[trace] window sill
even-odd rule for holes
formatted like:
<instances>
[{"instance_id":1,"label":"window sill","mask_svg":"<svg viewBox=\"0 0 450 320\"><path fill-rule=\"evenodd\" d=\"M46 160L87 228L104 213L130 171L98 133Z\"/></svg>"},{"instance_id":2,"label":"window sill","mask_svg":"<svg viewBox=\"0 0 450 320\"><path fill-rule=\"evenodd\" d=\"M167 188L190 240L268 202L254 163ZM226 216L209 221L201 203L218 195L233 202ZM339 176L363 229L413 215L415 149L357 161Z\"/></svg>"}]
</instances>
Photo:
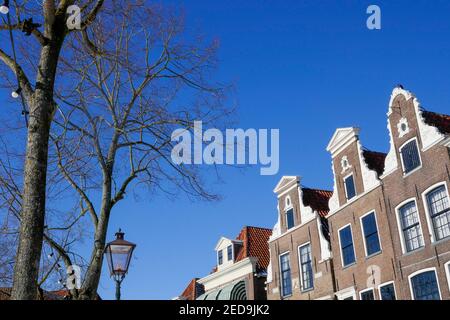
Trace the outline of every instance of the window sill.
<instances>
[{"instance_id":1,"label":"window sill","mask_svg":"<svg viewBox=\"0 0 450 320\"><path fill-rule=\"evenodd\" d=\"M310 292L314 290L314 287L304 290L300 290L301 293L304 294Z\"/></svg>"},{"instance_id":2,"label":"window sill","mask_svg":"<svg viewBox=\"0 0 450 320\"><path fill-rule=\"evenodd\" d=\"M420 170L422 167L422 165L420 165L420 166L407 173L403 172L403 178L405 178Z\"/></svg>"},{"instance_id":3,"label":"window sill","mask_svg":"<svg viewBox=\"0 0 450 320\"><path fill-rule=\"evenodd\" d=\"M423 246L419 248L412 251L406 252L403 253L403 257L406 257L414 254L423 250L424 250L425 246Z\"/></svg>"},{"instance_id":4,"label":"window sill","mask_svg":"<svg viewBox=\"0 0 450 320\"><path fill-rule=\"evenodd\" d=\"M354 262L353 263L342 267L342 270L345 270L350 268L356 265L357 264L356 261Z\"/></svg>"},{"instance_id":5,"label":"window sill","mask_svg":"<svg viewBox=\"0 0 450 320\"><path fill-rule=\"evenodd\" d=\"M368 260L372 258L382 254L384 252L381 250L379 251L368 256L367 255L365 259Z\"/></svg>"},{"instance_id":6,"label":"window sill","mask_svg":"<svg viewBox=\"0 0 450 320\"><path fill-rule=\"evenodd\" d=\"M446 242L450 240L450 236L449 236L445 238L437 241L435 241L431 243L432 246L436 246Z\"/></svg>"}]
</instances>

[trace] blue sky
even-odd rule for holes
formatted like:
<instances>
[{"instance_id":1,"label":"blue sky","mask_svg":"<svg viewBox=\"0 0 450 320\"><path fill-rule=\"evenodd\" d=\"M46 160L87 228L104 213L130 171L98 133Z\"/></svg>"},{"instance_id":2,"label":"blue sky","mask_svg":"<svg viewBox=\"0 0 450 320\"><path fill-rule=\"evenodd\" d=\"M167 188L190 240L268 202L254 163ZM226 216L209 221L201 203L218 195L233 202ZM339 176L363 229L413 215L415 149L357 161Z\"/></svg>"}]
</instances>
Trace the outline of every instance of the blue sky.
<instances>
[{"instance_id":1,"label":"blue sky","mask_svg":"<svg viewBox=\"0 0 450 320\"><path fill-rule=\"evenodd\" d=\"M124 299L167 299L179 295L192 277L202 277L210 272L215 263L214 246L221 236L235 237L244 225L272 227L277 220L276 200L272 190L282 175L300 175L304 186L322 188L332 188L331 159L325 148L336 127L360 126L362 144L368 148L386 152L388 148L388 136L386 118L387 106L392 89L399 83L416 94L424 107L437 112L450 113L450 4L449 0L381 1L322 1L318 0L272 1L253 0L235 1L176 0L163 2L184 7L188 29L200 30L209 36L219 38L221 43L219 79L236 82L239 105L238 126L242 128L280 128L280 170L277 176L259 176L259 166L243 171L224 169L221 175L223 182L211 187L222 195L223 200L215 203L192 202L182 196L174 200L161 195L141 196L138 202L131 197L115 208L110 225L109 240L119 227L125 230L127 239L136 243L137 247L130 271L122 286ZM380 5L382 12L382 30L372 32L366 28L366 9L371 4ZM100 295L106 299L114 298L113 282L104 272L100 286Z\"/></svg>"}]
</instances>

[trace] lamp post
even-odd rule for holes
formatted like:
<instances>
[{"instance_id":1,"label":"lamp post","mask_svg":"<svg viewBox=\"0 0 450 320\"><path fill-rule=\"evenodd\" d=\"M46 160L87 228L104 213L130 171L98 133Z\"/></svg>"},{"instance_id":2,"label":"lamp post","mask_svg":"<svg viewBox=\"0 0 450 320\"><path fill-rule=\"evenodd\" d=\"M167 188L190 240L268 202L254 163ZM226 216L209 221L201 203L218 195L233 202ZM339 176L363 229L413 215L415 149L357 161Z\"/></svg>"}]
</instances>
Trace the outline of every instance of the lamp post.
<instances>
[{"instance_id":1,"label":"lamp post","mask_svg":"<svg viewBox=\"0 0 450 320\"><path fill-rule=\"evenodd\" d=\"M128 241L124 240L124 233L120 230L115 234L116 238L115 240L107 244L105 250L105 256L108 262L110 273L116 283L116 300L120 300L121 292L121 284L127 273L133 251L135 249L136 245Z\"/></svg>"}]
</instances>

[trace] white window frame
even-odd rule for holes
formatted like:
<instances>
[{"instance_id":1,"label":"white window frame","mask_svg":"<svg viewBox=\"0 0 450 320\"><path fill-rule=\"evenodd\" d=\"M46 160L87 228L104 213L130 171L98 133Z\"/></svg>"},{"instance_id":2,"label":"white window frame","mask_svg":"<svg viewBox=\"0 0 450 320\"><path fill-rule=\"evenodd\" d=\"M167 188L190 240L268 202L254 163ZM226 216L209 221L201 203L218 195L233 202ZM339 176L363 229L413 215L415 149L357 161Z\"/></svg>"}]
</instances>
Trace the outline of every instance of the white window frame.
<instances>
[{"instance_id":1,"label":"white window frame","mask_svg":"<svg viewBox=\"0 0 450 320\"><path fill-rule=\"evenodd\" d=\"M224 256L223 249L221 249L217 251L217 265L219 266L223 265L225 261L224 260ZM219 252L223 253L222 254L222 263L219 263L220 259L219 258Z\"/></svg>"},{"instance_id":2,"label":"white window frame","mask_svg":"<svg viewBox=\"0 0 450 320\"><path fill-rule=\"evenodd\" d=\"M312 273L313 287L305 290L303 288L303 273L301 259L300 248L308 245L310 246L311 258L311 265L313 261L312 258L313 258L312 253L312 246L310 241L307 242L302 244L298 246L297 250L298 256L299 273L300 279L300 290L303 294L303 292L307 292L313 290L314 290L314 279L315 281L314 274L314 269Z\"/></svg>"},{"instance_id":3,"label":"white window frame","mask_svg":"<svg viewBox=\"0 0 450 320\"><path fill-rule=\"evenodd\" d=\"M291 197L288 194L285 199L284 217L286 229L288 231L294 228L296 224L295 211L293 206ZM293 220L294 224L292 228L290 228L288 227L288 223L287 214L289 210L292 210L293 212ZM289 201L289 206L288 204Z\"/></svg>"},{"instance_id":4,"label":"white window frame","mask_svg":"<svg viewBox=\"0 0 450 320\"><path fill-rule=\"evenodd\" d=\"M397 228L399 233L402 251L403 254L409 254L421 249L425 246L425 241L420 214L419 209L417 203L417 199L414 197L406 200L402 202L395 207L396 216L397 224ZM415 250L411 251L408 252L406 249L406 245L403 232L402 223L400 219L400 208L412 201L416 202L415 203L417 213L419 222L419 226L421 231L424 244L422 247Z\"/></svg>"},{"instance_id":5,"label":"white window frame","mask_svg":"<svg viewBox=\"0 0 450 320\"><path fill-rule=\"evenodd\" d=\"M383 283L378 286L378 292L379 300L382 300L381 289L381 288L391 284L393 285L395 297L397 301L398 299L397 292L396 288L395 283L394 281L389 281L384 283Z\"/></svg>"},{"instance_id":6,"label":"white window frame","mask_svg":"<svg viewBox=\"0 0 450 320\"><path fill-rule=\"evenodd\" d=\"M335 294L339 301L340 300L344 300L347 298L352 297L354 301L355 299L356 301L357 297L356 291L354 287L351 287L344 289L337 292Z\"/></svg>"},{"instance_id":7,"label":"white window frame","mask_svg":"<svg viewBox=\"0 0 450 320\"><path fill-rule=\"evenodd\" d=\"M445 271L447 279L447 283L450 291L450 260L444 264Z\"/></svg>"},{"instance_id":8,"label":"white window frame","mask_svg":"<svg viewBox=\"0 0 450 320\"><path fill-rule=\"evenodd\" d=\"M343 182L345 191L346 201L348 202L353 200L357 198L358 194L356 189L356 185L355 176L353 172L352 172L347 175L343 177ZM349 200L348 195L346 181L350 176L353 176L353 181L355 192L355 196L350 199Z\"/></svg>"},{"instance_id":9,"label":"white window frame","mask_svg":"<svg viewBox=\"0 0 450 320\"><path fill-rule=\"evenodd\" d=\"M422 159L421 156L421 150L419 147L419 143L417 137L413 137L402 144L398 149L398 151L400 158L402 166L403 176L404 177L408 176L421 169L423 165ZM402 150L404 146L412 141L415 140L416 142L416 146L418 153L420 162L420 166L407 173L405 173L405 167L402 154Z\"/></svg>"},{"instance_id":10,"label":"white window frame","mask_svg":"<svg viewBox=\"0 0 450 320\"><path fill-rule=\"evenodd\" d=\"M286 211L294 206L292 206L292 201L290 196L288 194L285 198L285 205L284 207L285 211Z\"/></svg>"},{"instance_id":11,"label":"white window frame","mask_svg":"<svg viewBox=\"0 0 450 320\"><path fill-rule=\"evenodd\" d=\"M226 248L227 252L227 261L234 261L234 243L229 244ZM231 260L228 259L228 249L231 245Z\"/></svg>"},{"instance_id":12,"label":"white window frame","mask_svg":"<svg viewBox=\"0 0 450 320\"><path fill-rule=\"evenodd\" d=\"M419 270L413 273L408 276L408 280L410 291L411 296L411 300L415 300L414 293L411 280L414 277L422 273L428 272L429 271L433 271L435 274L440 300L442 300L442 295L439 282L439 279L436 268L434 267L430 267L432 268L427 268Z\"/></svg>"},{"instance_id":13,"label":"white window frame","mask_svg":"<svg viewBox=\"0 0 450 320\"><path fill-rule=\"evenodd\" d=\"M339 246L341 259L341 264L342 268L346 268L351 266L357 263L357 258L355 249L355 245L351 223L349 223L338 229ZM344 265L343 256L342 245L341 240L340 231L348 227L349 226L350 228L353 246L353 251L355 259L356 260L352 263L348 265Z\"/></svg>"},{"instance_id":14,"label":"white window frame","mask_svg":"<svg viewBox=\"0 0 450 320\"><path fill-rule=\"evenodd\" d=\"M290 251L287 251L280 254L279 255L279 268L280 278L279 276L280 282L280 286L281 292L280 290L280 295L283 299L292 296L293 292L292 270L291 259L290 255ZM289 259L290 272L291 276L291 294L287 295L284 295L283 281L282 274L281 261L281 257L285 255L288 255Z\"/></svg>"},{"instance_id":15,"label":"white window frame","mask_svg":"<svg viewBox=\"0 0 450 320\"><path fill-rule=\"evenodd\" d=\"M426 216L428 226L429 236L432 243L436 243L436 238L435 236L433 223L431 219L430 212L428 206L427 195L433 190L443 185L445 186L447 197L450 201L448 185L447 185L446 181L442 181L440 182L435 184L426 189L422 194L422 200L424 205ZM448 238L440 240L441 241L449 240L450 238Z\"/></svg>"},{"instance_id":16,"label":"white window frame","mask_svg":"<svg viewBox=\"0 0 450 320\"><path fill-rule=\"evenodd\" d=\"M375 288L371 287L360 291L359 294L359 300L362 300L362 294L366 292L372 291L373 292L374 300L378 300L376 298L375 292Z\"/></svg>"},{"instance_id":17,"label":"white window frame","mask_svg":"<svg viewBox=\"0 0 450 320\"><path fill-rule=\"evenodd\" d=\"M381 238L379 230L376 210L372 210L368 212L360 217L360 222L362 237L364 248L365 253L365 257L369 257L382 253L383 250L381 242ZM364 227L363 222L363 218L373 213L375 217L375 221L378 237L379 244L380 248L380 251L377 252L370 255L368 255Z\"/></svg>"}]
</instances>

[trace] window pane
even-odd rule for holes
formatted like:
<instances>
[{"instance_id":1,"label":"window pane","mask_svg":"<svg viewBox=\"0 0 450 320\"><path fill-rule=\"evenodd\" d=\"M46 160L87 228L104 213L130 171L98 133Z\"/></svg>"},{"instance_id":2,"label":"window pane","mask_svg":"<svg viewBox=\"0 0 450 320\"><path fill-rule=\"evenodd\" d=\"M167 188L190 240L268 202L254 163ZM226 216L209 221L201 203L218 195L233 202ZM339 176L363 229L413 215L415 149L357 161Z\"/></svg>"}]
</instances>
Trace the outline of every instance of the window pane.
<instances>
[{"instance_id":1,"label":"window pane","mask_svg":"<svg viewBox=\"0 0 450 320\"><path fill-rule=\"evenodd\" d=\"M371 213L363 218L362 219L363 228L365 239L367 254L369 256L381 251L378 232L376 222L375 214Z\"/></svg>"},{"instance_id":2,"label":"window pane","mask_svg":"<svg viewBox=\"0 0 450 320\"><path fill-rule=\"evenodd\" d=\"M450 207L445 186L441 186L429 193L427 196L429 212L431 217L434 230L434 233L436 240L441 240L450 236Z\"/></svg>"},{"instance_id":3,"label":"window pane","mask_svg":"<svg viewBox=\"0 0 450 320\"><path fill-rule=\"evenodd\" d=\"M232 253L232 245L231 245L227 247L227 253L228 261L232 261L233 260Z\"/></svg>"},{"instance_id":4,"label":"window pane","mask_svg":"<svg viewBox=\"0 0 450 320\"><path fill-rule=\"evenodd\" d=\"M424 243L422 233L419 222L419 218L415 201L411 201L399 209L400 219L401 225L405 246L406 251L409 252L417 249L423 247Z\"/></svg>"},{"instance_id":5,"label":"window pane","mask_svg":"<svg viewBox=\"0 0 450 320\"><path fill-rule=\"evenodd\" d=\"M421 165L419 154L416 142L417 141L413 140L405 145L401 150L402 160L403 158L404 169L404 173L408 173L412 171Z\"/></svg>"},{"instance_id":6,"label":"window pane","mask_svg":"<svg viewBox=\"0 0 450 320\"><path fill-rule=\"evenodd\" d=\"M291 280L290 263L289 254L285 254L280 257L280 269L282 284L282 294L283 296L287 296L292 294L292 284Z\"/></svg>"},{"instance_id":7,"label":"window pane","mask_svg":"<svg viewBox=\"0 0 450 320\"><path fill-rule=\"evenodd\" d=\"M350 225L349 226L345 228L340 230L339 235L340 233L341 248L342 258L344 266L350 265L351 264L355 262L355 255L353 246L353 242Z\"/></svg>"},{"instance_id":8,"label":"window pane","mask_svg":"<svg viewBox=\"0 0 450 320\"><path fill-rule=\"evenodd\" d=\"M393 284L389 284L382 287L380 287L380 292L381 300L396 300L394 285Z\"/></svg>"},{"instance_id":9,"label":"window pane","mask_svg":"<svg viewBox=\"0 0 450 320\"><path fill-rule=\"evenodd\" d=\"M411 279L411 283L415 300L440 300L440 298L436 275L434 271L428 271L415 276Z\"/></svg>"},{"instance_id":10,"label":"window pane","mask_svg":"<svg viewBox=\"0 0 450 320\"><path fill-rule=\"evenodd\" d=\"M361 294L361 300L375 300L374 295L374 294L373 290L369 290L371 291L366 291L362 293Z\"/></svg>"},{"instance_id":11,"label":"window pane","mask_svg":"<svg viewBox=\"0 0 450 320\"><path fill-rule=\"evenodd\" d=\"M294 227L294 213L293 209L291 209L286 212L287 229L290 229Z\"/></svg>"},{"instance_id":12,"label":"window pane","mask_svg":"<svg viewBox=\"0 0 450 320\"><path fill-rule=\"evenodd\" d=\"M300 260L302 276L302 290L308 290L313 288L313 273L312 264L311 251L311 247L309 244L300 248L299 252L300 256Z\"/></svg>"},{"instance_id":13,"label":"window pane","mask_svg":"<svg viewBox=\"0 0 450 320\"><path fill-rule=\"evenodd\" d=\"M345 183L347 198L349 200L355 197L356 196L356 192L355 187L353 175L351 175L345 179Z\"/></svg>"},{"instance_id":14,"label":"window pane","mask_svg":"<svg viewBox=\"0 0 450 320\"><path fill-rule=\"evenodd\" d=\"M223 252L221 249L218 253L218 262L220 266L223 262Z\"/></svg>"}]
</instances>

